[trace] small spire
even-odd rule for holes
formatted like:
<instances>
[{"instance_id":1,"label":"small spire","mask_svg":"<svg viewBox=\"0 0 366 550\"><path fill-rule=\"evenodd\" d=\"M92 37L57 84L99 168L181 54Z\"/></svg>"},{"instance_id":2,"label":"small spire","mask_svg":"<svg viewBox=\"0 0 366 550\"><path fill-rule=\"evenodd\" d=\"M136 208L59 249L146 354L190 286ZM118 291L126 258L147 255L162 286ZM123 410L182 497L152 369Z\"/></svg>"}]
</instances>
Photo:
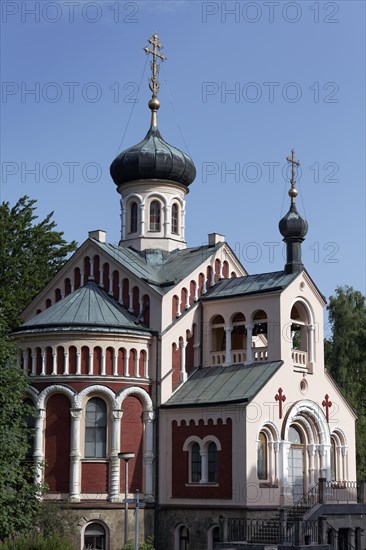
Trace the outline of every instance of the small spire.
<instances>
[{"instance_id":1,"label":"small spire","mask_svg":"<svg viewBox=\"0 0 366 550\"><path fill-rule=\"evenodd\" d=\"M291 198L291 204L295 204L295 199L298 193L295 187L296 180L295 179L295 166L299 167L300 166L300 162L295 160L295 153L293 148L291 152L291 157L287 156L286 159L292 166L291 177L290 181L291 187L288 193Z\"/></svg>"},{"instance_id":2,"label":"small spire","mask_svg":"<svg viewBox=\"0 0 366 550\"><path fill-rule=\"evenodd\" d=\"M151 127L157 127L157 111L160 106L160 102L157 96L160 89L160 84L157 77L159 72L160 67L157 62L157 58L159 58L163 61L167 59L166 55L158 52L164 47L159 41L159 37L155 32L147 41L154 47L151 50L147 45L143 50L148 54L152 54L152 58L151 65L152 75L149 81L149 87L152 92L152 97L148 104L149 107L152 112L151 121Z\"/></svg>"}]
</instances>

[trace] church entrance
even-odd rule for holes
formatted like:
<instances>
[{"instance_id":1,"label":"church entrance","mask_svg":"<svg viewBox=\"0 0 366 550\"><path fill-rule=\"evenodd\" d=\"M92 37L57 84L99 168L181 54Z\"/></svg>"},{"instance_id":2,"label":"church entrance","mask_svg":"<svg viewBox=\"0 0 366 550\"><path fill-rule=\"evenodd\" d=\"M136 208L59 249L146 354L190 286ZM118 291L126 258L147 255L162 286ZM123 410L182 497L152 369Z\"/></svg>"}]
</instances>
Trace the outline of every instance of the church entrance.
<instances>
[{"instance_id":1,"label":"church entrance","mask_svg":"<svg viewBox=\"0 0 366 550\"><path fill-rule=\"evenodd\" d=\"M300 432L296 427L292 426L289 429L289 441L291 441L291 445L289 453L288 466L289 466L288 475L288 479L294 503L301 499L304 493L304 471L305 467L304 462L304 446Z\"/></svg>"}]
</instances>

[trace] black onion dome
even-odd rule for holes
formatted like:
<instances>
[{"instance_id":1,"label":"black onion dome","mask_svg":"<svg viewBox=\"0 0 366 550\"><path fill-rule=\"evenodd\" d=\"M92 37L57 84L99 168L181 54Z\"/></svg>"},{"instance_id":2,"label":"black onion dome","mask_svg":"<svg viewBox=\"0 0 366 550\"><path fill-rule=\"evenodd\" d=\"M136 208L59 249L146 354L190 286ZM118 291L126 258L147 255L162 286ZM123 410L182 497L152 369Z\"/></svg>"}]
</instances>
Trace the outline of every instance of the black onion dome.
<instances>
[{"instance_id":1,"label":"black onion dome","mask_svg":"<svg viewBox=\"0 0 366 550\"><path fill-rule=\"evenodd\" d=\"M288 212L279 222L279 230L284 238L303 238L306 236L308 229L308 225L307 221L302 218L299 214L296 208L296 204L291 204L290 210Z\"/></svg>"},{"instance_id":2,"label":"black onion dome","mask_svg":"<svg viewBox=\"0 0 366 550\"><path fill-rule=\"evenodd\" d=\"M196 168L191 158L186 154L175 147L165 142L156 126L152 126L143 140L139 143L123 151L115 158L110 167L110 173L113 180L117 186L131 181L143 179L155 179L170 180L188 186L193 182L196 176Z\"/></svg>"}]
</instances>

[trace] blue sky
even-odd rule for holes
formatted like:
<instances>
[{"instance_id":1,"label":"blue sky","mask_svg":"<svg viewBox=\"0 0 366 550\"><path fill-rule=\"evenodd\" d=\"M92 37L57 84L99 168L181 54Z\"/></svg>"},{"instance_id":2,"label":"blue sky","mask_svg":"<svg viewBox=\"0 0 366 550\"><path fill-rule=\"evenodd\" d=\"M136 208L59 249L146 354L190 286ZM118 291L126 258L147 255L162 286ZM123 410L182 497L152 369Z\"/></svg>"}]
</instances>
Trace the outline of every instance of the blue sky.
<instances>
[{"instance_id":1,"label":"blue sky","mask_svg":"<svg viewBox=\"0 0 366 550\"><path fill-rule=\"evenodd\" d=\"M141 140L148 129L149 69L143 49L149 36L157 31L168 57L159 74L161 83L159 125L165 140L190 153L197 167L197 177L187 198L186 238L191 246L207 243L207 232L222 232L250 274L278 270L285 264L278 222L288 209L285 159L293 146L302 166L298 202L299 211L309 221L309 232L303 246L304 265L327 298L338 285L349 284L365 293L365 5L363 1L234 2L164 1L128 2L110 1L5 1L1 3L2 38L1 199L13 203L25 193L37 200L40 217L54 209L54 218L68 240L84 241L89 230L105 228L109 242L119 241L119 198L109 174L109 165L119 151Z\"/></svg>"}]
</instances>

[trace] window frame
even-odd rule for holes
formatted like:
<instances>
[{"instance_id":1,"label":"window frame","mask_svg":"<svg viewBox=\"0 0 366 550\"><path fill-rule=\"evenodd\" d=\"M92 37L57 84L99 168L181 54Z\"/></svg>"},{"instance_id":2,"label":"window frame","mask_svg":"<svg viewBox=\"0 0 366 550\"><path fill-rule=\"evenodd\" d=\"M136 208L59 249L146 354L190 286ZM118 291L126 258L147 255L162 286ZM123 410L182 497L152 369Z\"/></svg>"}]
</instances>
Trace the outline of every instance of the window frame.
<instances>
[{"instance_id":1,"label":"window frame","mask_svg":"<svg viewBox=\"0 0 366 550\"><path fill-rule=\"evenodd\" d=\"M106 401L101 396L93 396L86 402L85 409L84 443L84 459L89 460L107 460L108 422L108 409ZM96 423L99 419L95 418L94 425L88 426L88 407L91 402L95 402L97 400L104 405L103 418L102 416L103 424L98 426ZM94 453L91 454L87 453L87 446L92 443L94 447ZM104 451L100 457L97 448L98 443L102 443L103 447L102 450ZM93 441L89 440L86 436L94 432L94 436ZM103 439L98 437L98 433L104 433ZM99 411L92 411L96 416Z\"/></svg>"},{"instance_id":2,"label":"window frame","mask_svg":"<svg viewBox=\"0 0 366 550\"><path fill-rule=\"evenodd\" d=\"M136 201L132 201L130 204L129 211L129 233L134 234L132 233L137 233L138 229L138 205Z\"/></svg>"},{"instance_id":3,"label":"window frame","mask_svg":"<svg viewBox=\"0 0 366 550\"><path fill-rule=\"evenodd\" d=\"M161 232L161 204L159 200L155 199L150 202L149 209L149 231L152 232L157 232L155 233ZM157 209L155 212L154 210L156 204Z\"/></svg>"},{"instance_id":4,"label":"window frame","mask_svg":"<svg viewBox=\"0 0 366 550\"><path fill-rule=\"evenodd\" d=\"M171 214L171 233L175 235L179 235L179 207L178 203L174 202L172 205Z\"/></svg>"}]
</instances>

